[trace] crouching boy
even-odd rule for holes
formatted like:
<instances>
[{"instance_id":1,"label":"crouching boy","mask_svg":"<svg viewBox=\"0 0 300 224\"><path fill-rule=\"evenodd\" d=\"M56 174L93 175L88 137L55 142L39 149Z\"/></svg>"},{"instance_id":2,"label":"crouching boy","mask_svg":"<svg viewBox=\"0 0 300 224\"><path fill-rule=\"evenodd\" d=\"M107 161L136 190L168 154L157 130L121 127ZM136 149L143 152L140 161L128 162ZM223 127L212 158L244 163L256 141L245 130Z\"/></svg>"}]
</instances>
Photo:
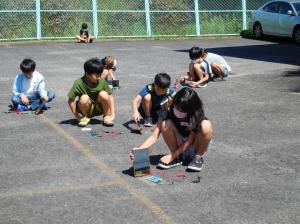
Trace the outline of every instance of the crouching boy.
<instances>
[{"instance_id":1,"label":"crouching boy","mask_svg":"<svg viewBox=\"0 0 300 224\"><path fill-rule=\"evenodd\" d=\"M81 78L76 80L73 85L68 94L69 99L68 102L70 108L75 117L79 121L78 126L86 126L90 123L90 118L96 116L103 114L103 126L114 126L114 119L115 115L114 110L114 99L112 95L112 91L105 80L100 78L103 71L103 66L99 60L95 58L89 60L84 63L84 69L85 75Z\"/></svg>"},{"instance_id":2,"label":"crouching boy","mask_svg":"<svg viewBox=\"0 0 300 224\"><path fill-rule=\"evenodd\" d=\"M131 105L132 105L133 114L132 117L135 122L139 121L141 116L144 120L144 126L149 127L158 122L158 112L162 109L167 109L172 103L173 98L175 94L174 88L170 87L171 79L169 75L165 73L158 73L155 77L154 83L145 86L140 92L133 100Z\"/></svg>"}]
</instances>

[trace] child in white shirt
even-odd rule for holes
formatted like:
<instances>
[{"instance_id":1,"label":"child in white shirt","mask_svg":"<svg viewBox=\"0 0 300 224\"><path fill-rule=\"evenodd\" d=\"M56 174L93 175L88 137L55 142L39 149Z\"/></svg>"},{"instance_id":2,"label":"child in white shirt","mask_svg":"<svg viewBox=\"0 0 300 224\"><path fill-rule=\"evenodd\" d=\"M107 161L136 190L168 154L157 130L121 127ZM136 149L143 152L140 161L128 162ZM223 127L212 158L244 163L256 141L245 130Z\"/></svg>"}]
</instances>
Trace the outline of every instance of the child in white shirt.
<instances>
[{"instance_id":1,"label":"child in white shirt","mask_svg":"<svg viewBox=\"0 0 300 224\"><path fill-rule=\"evenodd\" d=\"M192 47L189 51L189 56L191 60L190 64L189 65L189 72L187 72L187 75L181 77L176 79L175 88L178 88L180 84L184 83L187 79L187 81L191 81L189 84L190 87L205 87L207 82L212 78L212 71L209 63L201 57L203 52L201 48L197 47Z\"/></svg>"},{"instance_id":2,"label":"child in white shirt","mask_svg":"<svg viewBox=\"0 0 300 224\"><path fill-rule=\"evenodd\" d=\"M42 103L45 103L43 110L48 108L48 106L45 102L49 102L55 98L54 92L45 90L45 85L44 78L39 72L35 71L36 63L31 59L25 59L21 62L20 67L22 73L16 76L13 88L13 95L11 99L13 104L13 108L20 110L37 110Z\"/></svg>"}]
</instances>

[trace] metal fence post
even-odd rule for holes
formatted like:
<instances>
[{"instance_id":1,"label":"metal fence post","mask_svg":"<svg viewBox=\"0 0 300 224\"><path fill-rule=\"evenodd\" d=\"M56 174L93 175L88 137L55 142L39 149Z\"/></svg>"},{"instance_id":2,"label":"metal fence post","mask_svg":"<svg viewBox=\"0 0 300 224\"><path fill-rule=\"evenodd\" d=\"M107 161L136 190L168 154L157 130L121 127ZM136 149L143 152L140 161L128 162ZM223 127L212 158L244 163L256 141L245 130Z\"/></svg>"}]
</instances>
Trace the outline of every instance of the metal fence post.
<instances>
[{"instance_id":1,"label":"metal fence post","mask_svg":"<svg viewBox=\"0 0 300 224\"><path fill-rule=\"evenodd\" d=\"M246 3L247 0L242 0L242 7L243 21L243 30L247 30L247 16L246 12L247 8Z\"/></svg>"},{"instance_id":2,"label":"metal fence post","mask_svg":"<svg viewBox=\"0 0 300 224\"><path fill-rule=\"evenodd\" d=\"M198 0L194 0L195 14L195 18L196 32L197 36L200 36L200 24L199 9Z\"/></svg>"},{"instance_id":3,"label":"metal fence post","mask_svg":"<svg viewBox=\"0 0 300 224\"><path fill-rule=\"evenodd\" d=\"M145 0L145 12L146 20L147 36L150 37L151 37L152 34L151 25L150 13L149 0Z\"/></svg>"},{"instance_id":4,"label":"metal fence post","mask_svg":"<svg viewBox=\"0 0 300 224\"><path fill-rule=\"evenodd\" d=\"M41 38L41 17L40 13L41 15L40 8L40 0L36 0L36 31L37 39L40 40Z\"/></svg>"},{"instance_id":5,"label":"metal fence post","mask_svg":"<svg viewBox=\"0 0 300 224\"><path fill-rule=\"evenodd\" d=\"M98 19L97 4L97 0L92 0L93 12L93 21L94 37L97 38L98 36Z\"/></svg>"}]
</instances>

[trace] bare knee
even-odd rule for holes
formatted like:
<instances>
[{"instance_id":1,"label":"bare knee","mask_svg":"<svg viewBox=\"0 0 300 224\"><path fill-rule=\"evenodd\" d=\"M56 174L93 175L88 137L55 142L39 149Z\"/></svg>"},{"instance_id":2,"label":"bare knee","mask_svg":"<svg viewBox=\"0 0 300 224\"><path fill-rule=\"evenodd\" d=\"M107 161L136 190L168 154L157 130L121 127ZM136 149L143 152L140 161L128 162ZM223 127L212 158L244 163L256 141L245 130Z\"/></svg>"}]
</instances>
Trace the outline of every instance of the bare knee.
<instances>
[{"instance_id":1,"label":"bare knee","mask_svg":"<svg viewBox=\"0 0 300 224\"><path fill-rule=\"evenodd\" d=\"M147 103L151 102L151 94L147 94L147 95L143 97L142 101L147 102L149 102Z\"/></svg>"},{"instance_id":2,"label":"bare knee","mask_svg":"<svg viewBox=\"0 0 300 224\"><path fill-rule=\"evenodd\" d=\"M215 62L211 64L212 69L213 68L217 68L218 67L218 63L215 63Z\"/></svg>"},{"instance_id":3,"label":"bare knee","mask_svg":"<svg viewBox=\"0 0 300 224\"><path fill-rule=\"evenodd\" d=\"M110 100L109 99L109 94L105 91L100 91L98 96L98 100L99 102L104 101Z\"/></svg>"},{"instance_id":4,"label":"bare knee","mask_svg":"<svg viewBox=\"0 0 300 224\"><path fill-rule=\"evenodd\" d=\"M79 99L79 104L84 105L88 104L90 101L90 99L88 95L82 95Z\"/></svg>"},{"instance_id":5,"label":"bare knee","mask_svg":"<svg viewBox=\"0 0 300 224\"><path fill-rule=\"evenodd\" d=\"M202 136L203 140L210 141L212 139L213 135L213 130L212 123L208 120L203 120L201 123L201 138Z\"/></svg>"},{"instance_id":6,"label":"bare knee","mask_svg":"<svg viewBox=\"0 0 300 224\"><path fill-rule=\"evenodd\" d=\"M222 75L221 74L221 65L218 63L212 63L211 66L213 73L217 75L218 76Z\"/></svg>"},{"instance_id":7,"label":"bare knee","mask_svg":"<svg viewBox=\"0 0 300 224\"><path fill-rule=\"evenodd\" d=\"M194 72L195 76L199 78L200 79L202 79L204 77L204 73L202 69L199 65L199 64L196 65L195 63L194 68Z\"/></svg>"},{"instance_id":8,"label":"bare knee","mask_svg":"<svg viewBox=\"0 0 300 224\"><path fill-rule=\"evenodd\" d=\"M192 67L194 70L198 68L197 67L200 65L196 63L191 65L193 66Z\"/></svg>"},{"instance_id":9,"label":"bare knee","mask_svg":"<svg viewBox=\"0 0 300 224\"><path fill-rule=\"evenodd\" d=\"M192 70L194 70L196 64L192 63L190 63L189 66L189 71Z\"/></svg>"},{"instance_id":10,"label":"bare knee","mask_svg":"<svg viewBox=\"0 0 300 224\"><path fill-rule=\"evenodd\" d=\"M161 127L161 132L167 132L171 131L174 127L174 125L172 121L170 120L166 120L162 122Z\"/></svg>"}]
</instances>

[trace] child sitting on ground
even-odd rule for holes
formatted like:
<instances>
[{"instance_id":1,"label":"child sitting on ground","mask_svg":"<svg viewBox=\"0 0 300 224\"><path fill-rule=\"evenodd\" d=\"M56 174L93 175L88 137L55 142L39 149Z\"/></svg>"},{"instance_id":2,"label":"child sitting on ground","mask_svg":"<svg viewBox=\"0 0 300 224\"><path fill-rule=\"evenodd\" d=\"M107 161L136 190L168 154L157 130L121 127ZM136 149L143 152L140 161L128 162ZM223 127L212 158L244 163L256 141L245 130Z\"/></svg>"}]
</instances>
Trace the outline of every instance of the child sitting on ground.
<instances>
[{"instance_id":1,"label":"child sitting on ground","mask_svg":"<svg viewBox=\"0 0 300 224\"><path fill-rule=\"evenodd\" d=\"M132 102L132 106L133 114L132 116L134 121L137 122L140 120L140 116L142 116L144 120L144 126L150 127L158 121L158 116L157 112L163 108L167 108L172 102L173 96L174 98L175 92L172 87L170 88L171 79L169 75L165 73L160 73L155 76L154 83L147 85L140 91L139 95L136 96ZM141 102L138 108L138 101L142 101Z\"/></svg>"},{"instance_id":2,"label":"child sitting on ground","mask_svg":"<svg viewBox=\"0 0 300 224\"><path fill-rule=\"evenodd\" d=\"M174 101L165 117L161 117L151 136L138 148L145 148L149 149L158 139L161 133L167 146L169 147L170 153L161 158L158 166L163 169L168 169L182 164L183 162L188 163L187 169L195 171L199 171L202 169L204 161L203 156L207 150L213 135L212 123L205 117L202 102L196 92L192 89L188 87L184 87L174 96ZM130 158L134 161L134 156L130 152Z\"/></svg>"},{"instance_id":3,"label":"child sitting on ground","mask_svg":"<svg viewBox=\"0 0 300 224\"><path fill-rule=\"evenodd\" d=\"M89 60L84 63L84 71L85 73L83 77L75 81L73 85L68 94L69 99L68 102L70 108L75 117L79 121L78 126L87 126L90 121L90 118L96 116L103 114L103 126L113 126L114 124L113 120L115 116L114 105L114 99L112 95L112 91L105 80L101 78L101 74L103 71L103 67L99 60L95 58Z\"/></svg>"},{"instance_id":4,"label":"child sitting on ground","mask_svg":"<svg viewBox=\"0 0 300 224\"><path fill-rule=\"evenodd\" d=\"M31 59L25 59L21 62L20 67L22 73L16 76L14 83L13 90L13 95L11 99L15 109L25 111L30 109L35 110L40 109L47 110L48 108L47 102L49 102L55 98L55 95L53 91L46 92L45 87L45 83L44 78L39 72L35 71L36 63ZM43 109L38 107L43 106Z\"/></svg>"},{"instance_id":5,"label":"child sitting on ground","mask_svg":"<svg viewBox=\"0 0 300 224\"><path fill-rule=\"evenodd\" d=\"M79 41L77 42L90 43L92 42L94 38L93 36L89 34L89 32L87 28L88 28L88 25L86 23L82 23L82 28L80 30L80 35L76 35L76 39Z\"/></svg>"},{"instance_id":6,"label":"child sitting on ground","mask_svg":"<svg viewBox=\"0 0 300 224\"><path fill-rule=\"evenodd\" d=\"M212 75L210 66L206 61L201 58L202 54L203 53L201 48L197 47L192 47L189 51L189 56L191 60L190 64L189 65L189 71L186 76L182 76L182 77L176 79L175 86L177 88L186 81L191 81L188 85L191 87L206 87L206 83L210 80L211 76Z\"/></svg>"},{"instance_id":7,"label":"child sitting on ground","mask_svg":"<svg viewBox=\"0 0 300 224\"><path fill-rule=\"evenodd\" d=\"M215 77L215 78L219 78L223 79L229 75L231 71L231 67L229 65L223 57L217 54L211 53L204 49L202 49L202 54L201 58L209 63L211 67L213 73Z\"/></svg>"}]
</instances>

